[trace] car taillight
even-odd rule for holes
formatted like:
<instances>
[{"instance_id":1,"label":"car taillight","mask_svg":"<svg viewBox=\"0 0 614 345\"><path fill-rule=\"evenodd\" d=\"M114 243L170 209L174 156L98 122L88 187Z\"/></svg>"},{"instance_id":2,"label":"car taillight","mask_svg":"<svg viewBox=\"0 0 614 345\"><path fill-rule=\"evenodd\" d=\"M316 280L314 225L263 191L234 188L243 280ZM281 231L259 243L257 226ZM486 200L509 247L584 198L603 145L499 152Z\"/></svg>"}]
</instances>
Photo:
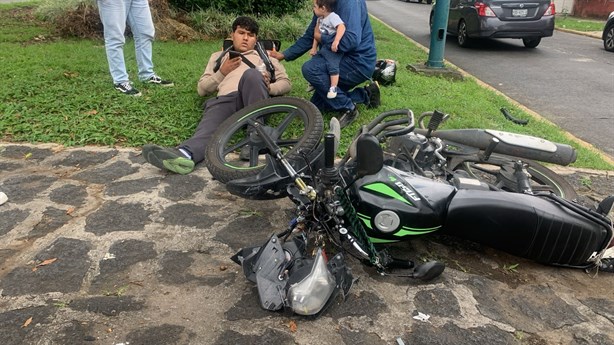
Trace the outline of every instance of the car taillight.
<instances>
[{"instance_id":1,"label":"car taillight","mask_svg":"<svg viewBox=\"0 0 614 345\"><path fill-rule=\"evenodd\" d=\"M478 13L478 16L485 17L494 17L496 16L494 12L490 9L491 8L484 3L478 2L476 2L475 5L476 8Z\"/></svg>"},{"instance_id":2,"label":"car taillight","mask_svg":"<svg viewBox=\"0 0 614 345\"><path fill-rule=\"evenodd\" d=\"M544 12L544 16L548 16L555 15L555 6L554 1L551 1L549 6L545 13Z\"/></svg>"}]
</instances>

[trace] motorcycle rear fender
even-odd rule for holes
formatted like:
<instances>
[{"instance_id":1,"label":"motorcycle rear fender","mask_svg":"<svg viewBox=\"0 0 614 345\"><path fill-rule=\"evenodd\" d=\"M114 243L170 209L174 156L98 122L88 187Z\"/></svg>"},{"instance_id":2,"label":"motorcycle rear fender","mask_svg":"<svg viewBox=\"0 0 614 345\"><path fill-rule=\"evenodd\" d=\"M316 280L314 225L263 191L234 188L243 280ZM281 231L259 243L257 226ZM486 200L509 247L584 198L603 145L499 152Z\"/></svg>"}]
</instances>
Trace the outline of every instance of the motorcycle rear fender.
<instances>
[{"instance_id":1,"label":"motorcycle rear fender","mask_svg":"<svg viewBox=\"0 0 614 345\"><path fill-rule=\"evenodd\" d=\"M450 234L495 248L522 257L534 260L542 263L567 266L583 267L587 265L589 258L606 247L611 236L611 230L549 199L523 194L492 191L466 190L459 190L450 202L444 230Z\"/></svg>"}]
</instances>

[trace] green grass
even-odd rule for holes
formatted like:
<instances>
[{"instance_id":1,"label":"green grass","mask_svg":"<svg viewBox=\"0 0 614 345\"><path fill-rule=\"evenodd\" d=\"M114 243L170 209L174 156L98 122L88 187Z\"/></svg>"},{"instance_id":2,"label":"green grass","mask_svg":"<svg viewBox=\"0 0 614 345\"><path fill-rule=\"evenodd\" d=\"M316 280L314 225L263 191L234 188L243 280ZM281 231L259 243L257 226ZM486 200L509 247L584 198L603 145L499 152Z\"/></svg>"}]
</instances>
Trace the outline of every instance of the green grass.
<instances>
[{"instance_id":1,"label":"green grass","mask_svg":"<svg viewBox=\"0 0 614 345\"><path fill-rule=\"evenodd\" d=\"M555 27L558 28L566 29L584 32L597 31L601 32L604 28L606 20L595 20L582 18L578 18L569 16L562 14L557 14L555 21Z\"/></svg>"},{"instance_id":2,"label":"green grass","mask_svg":"<svg viewBox=\"0 0 614 345\"><path fill-rule=\"evenodd\" d=\"M8 10L16 7L3 5L0 9L0 76L5 84L0 90L0 141L52 142L67 145L110 145L138 147L149 142L165 145L175 145L191 135L200 119L203 99L196 94L196 84L211 53L222 48L219 40L186 43L168 42L154 42L154 60L158 74L175 82L174 88L162 88L134 83L144 95L138 98L127 97L114 90L107 68L103 42L99 40L55 39L50 29L33 21L6 15ZM414 74L405 68L408 64L424 63L428 57L426 53L376 20L372 20L375 32L379 57L398 60L397 82L392 86L382 88L382 106L378 109L367 109L361 105L359 120L344 131L345 143L359 127L383 111L401 108L411 108L415 114L439 109L452 115L452 119L446 123L445 128L463 128L474 127L498 129L544 137L550 140L570 144L578 149L578 160L574 166L612 170L614 166L604 161L600 155L570 140L561 129L545 121L531 118L528 126L516 125L504 119L499 109L506 106L516 117L527 119L531 117L502 96L482 87L473 78L454 82L438 77L428 77ZM284 63L293 83L292 96L308 98L300 70L302 63L307 59L307 55L295 61ZM128 70L134 80L136 70L133 43L129 41L125 50ZM283 47L287 47L293 42L283 41ZM325 114L325 122L331 115Z\"/></svg>"}]
</instances>

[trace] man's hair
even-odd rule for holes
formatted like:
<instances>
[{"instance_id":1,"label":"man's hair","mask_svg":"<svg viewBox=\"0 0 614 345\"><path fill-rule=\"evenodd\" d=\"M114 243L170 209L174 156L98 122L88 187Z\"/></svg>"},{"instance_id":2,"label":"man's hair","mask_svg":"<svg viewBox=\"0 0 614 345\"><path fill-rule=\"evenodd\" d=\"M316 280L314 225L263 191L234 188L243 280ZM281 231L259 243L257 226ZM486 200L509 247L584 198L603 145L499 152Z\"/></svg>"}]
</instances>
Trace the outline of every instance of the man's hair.
<instances>
[{"instance_id":1,"label":"man's hair","mask_svg":"<svg viewBox=\"0 0 614 345\"><path fill-rule=\"evenodd\" d=\"M320 7L324 7L330 12L334 12L336 8L337 0L316 0L316 4Z\"/></svg>"},{"instance_id":2,"label":"man's hair","mask_svg":"<svg viewBox=\"0 0 614 345\"><path fill-rule=\"evenodd\" d=\"M258 24L253 18L245 16L241 16L237 18L236 18L232 25L232 32L236 31L237 27L240 27L258 36L259 26Z\"/></svg>"}]
</instances>

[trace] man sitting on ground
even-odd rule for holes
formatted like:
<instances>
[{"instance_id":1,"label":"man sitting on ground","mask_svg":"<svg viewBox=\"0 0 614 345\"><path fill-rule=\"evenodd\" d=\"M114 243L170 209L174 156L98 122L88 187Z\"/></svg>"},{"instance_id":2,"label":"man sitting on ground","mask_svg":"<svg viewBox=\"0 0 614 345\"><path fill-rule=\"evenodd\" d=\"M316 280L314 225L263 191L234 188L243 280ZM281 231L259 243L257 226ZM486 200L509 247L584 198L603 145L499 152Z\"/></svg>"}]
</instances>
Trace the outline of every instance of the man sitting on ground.
<instances>
[{"instance_id":1,"label":"man sitting on ground","mask_svg":"<svg viewBox=\"0 0 614 345\"><path fill-rule=\"evenodd\" d=\"M259 27L256 21L249 17L239 17L233 22L231 37L234 51L239 52L242 56L230 58L230 52L222 51L213 53L210 58L203 74L198 82L197 88L199 95L204 96L217 92L217 96L207 100L204 106L203 116L193 136L185 141L175 148L167 148L151 144L143 146L142 153L146 161L159 168L181 174L186 174L192 172L195 165L203 160L208 142L219 125L230 116L239 110L258 101L274 96L287 94L291 89L291 84L284 67L275 58L270 58L274 71L275 79L272 83L270 74L261 72L249 66L262 66L264 62L261 56L255 49Z\"/></svg>"}]
</instances>

